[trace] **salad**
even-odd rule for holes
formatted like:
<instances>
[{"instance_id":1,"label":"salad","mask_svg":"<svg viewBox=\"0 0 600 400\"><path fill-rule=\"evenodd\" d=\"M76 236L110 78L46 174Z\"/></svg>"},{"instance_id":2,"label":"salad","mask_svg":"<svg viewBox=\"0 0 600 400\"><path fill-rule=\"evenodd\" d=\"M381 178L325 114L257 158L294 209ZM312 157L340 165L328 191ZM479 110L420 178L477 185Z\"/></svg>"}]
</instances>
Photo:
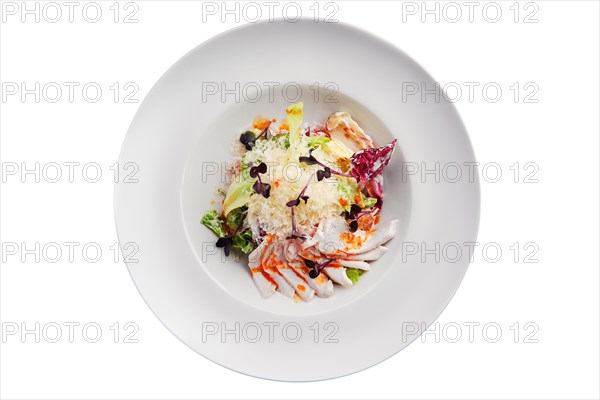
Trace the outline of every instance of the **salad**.
<instances>
[{"instance_id":1,"label":"salad","mask_svg":"<svg viewBox=\"0 0 600 400\"><path fill-rule=\"evenodd\" d=\"M383 171L393 155L396 140L382 147L375 148L372 140L360 127L347 112L337 112L328 117L323 126L303 124L303 102L287 106L286 117L276 129L274 120L256 117L251 128L236 138L233 149L235 160L230 167L228 189L218 189L223 197L222 210L208 210L200 221L218 237L216 244L228 256L233 249L247 254L250 273L261 296L267 299L277 291L290 298L311 301L315 296L328 297L333 295L334 283L347 287L354 286L364 272L370 270L369 261L377 260L389 250L383 245L396 235L398 220L380 224L380 212L383 205Z\"/></svg>"}]
</instances>

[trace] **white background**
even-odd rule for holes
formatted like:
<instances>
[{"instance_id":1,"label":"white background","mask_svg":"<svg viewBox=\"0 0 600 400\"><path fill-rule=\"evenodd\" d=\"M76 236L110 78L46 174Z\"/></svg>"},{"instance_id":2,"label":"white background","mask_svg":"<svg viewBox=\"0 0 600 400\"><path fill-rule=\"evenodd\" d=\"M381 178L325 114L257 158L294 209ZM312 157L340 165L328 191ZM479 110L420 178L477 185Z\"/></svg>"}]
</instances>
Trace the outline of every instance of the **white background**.
<instances>
[{"instance_id":1,"label":"white background","mask_svg":"<svg viewBox=\"0 0 600 400\"><path fill-rule=\"evenodd\" d=\"M35 182L33 176L8 175L2 185L1 242L33 245L54 242L98 243L104 252L97 264L84 260L79 246L71 263L66 254L56 263L6 254L1 270L1 313L2 327L0 391L1 398L389 398L599 398L599 264L598 253L599 49L599 4L594 1L574 2L540 1L529 5L498 2L502 15L497 23L488 22L495 14L482 15L483 2L475 9L471 23L464 2L456 3L463 14L459 22L451 23L455 11L439 3L439 23L432 13L421 22L423 3L379 2L338 2L334 19L360 26L397 45L429 71L442 85L452 81L463 88L463 97L455 103L469 131L479 162L499 164L503 175L496 184L482 178L482 209L479 243L496 242L504 252L495 264L479 250L457 294L439 319L439 339L431 332L395 356L363 372L335 380L303 384L272 382L244 376L216 365L190 350L163 327L139 296L122 261L115 264L110 248L116 241L112 210L113 170L127 127L140 103L125 103L123 86L130 81L140 88L133 98L141 101L161 75L178 59L202 41L246 21L231 14L223 24L219 14L203 19L202 2L137 1L136 23L123 23L124 16L135 9L121 4L118 24L110 2L100 2L103 13L99 23L88 23L82 16L83 1L75 10L73 23L68 22L67 7L58 3L64 15L56 24L33 16L2 14L0 72L2 84L24 82L32 89L36 82L79 82L72 104L65 86L62 99L55 104L28 94L23 102L20 93L1 99L1 154L4 172L13 163L99 163L104 176L95 184L83 180L80 165L71 184L64 175L59 183ZM37 321L53 337L52 322L63 326L63 336L56 344L34 335L6 334L13 327L33 329ZM91 104L82 97L81 86L96 81L104 91L99 101ZM80 328L91 321L103 328L98 343L87 343ZM502 97L495 103L484 97L480 87L491 82L502 87ZM523 167L528 162L537 164L536 183L524 183ZM284 49L266 49L257 44L257 57L287 57ZM136 343L125 343L126 322L137 324ZM494 331L481 332L486 322L499 325L503 335L493 344ZM470 102L464 81L480 83ZM312 0L301 5L303 16L313 18ZM68 338L67 322L78 322L72 344ZM117 81L122 90L116 104L110 86ZM537 245L536 263L525 262L525 256ZM517 161L522 169L516 184L512 165ZM478 323L471 341L466 323ZM525 17L533 11L538 22L524 23ZM454 344L456 323L462 330L462 337ZM515 262L515 252L509 248L517 241L521 249ZM333 9L320 4L321 18ZM120 335L115 344L114 323L118 321ZM536 87L540 90L527 100L524 96ZM282 2L273 15L282 17ZM509 88L518 81L519 95ZM514 8L521 10L516 23Z\"/></svg>"}]
</instances>

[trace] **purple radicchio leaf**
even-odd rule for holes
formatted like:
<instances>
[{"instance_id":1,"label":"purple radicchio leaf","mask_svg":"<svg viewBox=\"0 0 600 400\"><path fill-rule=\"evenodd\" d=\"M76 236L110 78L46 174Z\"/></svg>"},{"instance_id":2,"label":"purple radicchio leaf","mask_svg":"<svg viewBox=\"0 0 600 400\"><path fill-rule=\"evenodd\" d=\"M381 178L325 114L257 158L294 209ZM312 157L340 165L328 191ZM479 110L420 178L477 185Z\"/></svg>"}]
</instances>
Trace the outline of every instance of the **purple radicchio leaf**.
<instances>
[{"instance_id":1,"label":"purple radicchio leaf","mask_svg":"<svg viewBox=\"0 0 600 400\"><path fill-rule=\"evenodd\" d=\"M394 139L391 143L379 148L370 148L359 151L353 154L351 158L351 171L352 175L357 181L360 187L365 189L368 195L377 199L376 207L381 207L383 195L383 170L388 164L394 151L397 139Z\"/></svg>"}]
</instances>

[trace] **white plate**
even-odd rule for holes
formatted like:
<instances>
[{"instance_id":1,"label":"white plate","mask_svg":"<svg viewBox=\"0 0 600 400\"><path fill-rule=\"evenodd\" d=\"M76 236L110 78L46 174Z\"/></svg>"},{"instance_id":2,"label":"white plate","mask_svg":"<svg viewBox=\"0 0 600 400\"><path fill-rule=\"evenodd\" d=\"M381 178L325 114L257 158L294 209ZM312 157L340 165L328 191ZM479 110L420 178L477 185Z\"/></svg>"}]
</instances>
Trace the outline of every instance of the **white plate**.
<instances>
[{"instance_id":1,"label":"white plate","mask_svg":"<svg viewBox=\"0 0 600 400\"><path fill-rule=\"evenodd\" d=\"M233 29L197 47L174 65L157 83L139 109L125 139L120 158L122 167L130 162L138 164L137 183L120 181L115 188L115 216L120 243L126 255L132 252L134 242L140 250L126 261L134 282L151 309L172 333L200 354L221 365L252 376L287 381L310 381L342 376L365 369L393 355L408 344L441 313L457 289L468 267L468 254L453 262L404 254L403 242L429 246L475 241L479 216L479 187L477 179L435 183L430 175L423 183L420 175L403 175L404 162L422 165L475 162L467 133L454 107L447 102L421 101L420 95L402 99L403 82L423 83L430 88L435 86L433 79L408 56L374 36L347 25L319 23L305 20L295 23L281 21L253 24ZM281 118L289 100L295 100L297 84L301 86L306 121L323 122L326 116L337 110L349 111L380 146L397 137L398 148L385 174L385 200L382 219L400 218L402 232L388 244L391 249L351 290L337 287L334 297L297 304L277 293L269 300L260 299L243 260L226 259L212 249L216 238L198 222L205 210L216 207L210 202L222 178L211 170L231 158L229 151L232 142L257 114ZM234 89L222 101L223 89ZM219 94L210 95L217 84ZM235 99L237 81L239 100Z\"/></svg>"}]
</instances>

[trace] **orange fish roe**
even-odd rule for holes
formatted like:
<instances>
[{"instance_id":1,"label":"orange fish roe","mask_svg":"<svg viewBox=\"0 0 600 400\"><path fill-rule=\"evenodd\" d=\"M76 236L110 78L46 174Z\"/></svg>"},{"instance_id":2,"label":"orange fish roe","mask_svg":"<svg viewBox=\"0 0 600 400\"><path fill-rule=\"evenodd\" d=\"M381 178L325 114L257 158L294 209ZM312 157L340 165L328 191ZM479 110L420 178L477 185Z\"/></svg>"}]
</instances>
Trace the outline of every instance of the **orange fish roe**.
<instances>
[{"instance_id":1,"label":"orange fish roe","mask_svg":"<svg viewBox=\"0 0 600 400\"><path fill-rule=\"evenodd\" d=\"M280 186L280 182L277 180L273 182L274 187L278 188Z\"/></svg>"},{"instance_id":2,"label":"orange fish roe","mask_svg":"<svg viewBox=\"0 0 600 400\"><path fill-rule=\"evenodd\" d=\"M346 200L343 198L339 198L339 202L342 207L346 207L348 204L347 200Z\"/></svg>"},{"instance_id":3,"label":"orange fish roe","mask_svg":"<svg viewBox=\"0 0 600 400\"><path fill-rule=\"evenodd\" d=\"M285 130L289 131L289 127L288 123L286 119L283 119L279 127L280 132L281 130Z\"/></svg>"},{"instance_id":4,"label":"orange fish roe","mask_svg":"<svg viewBox=\"0 0 600 400\"><path fill-rule=\"evenodd\" d=\"M337 165L339 165L342 172L346 173L346 172L350 171L351 165L351 160L348 158L339 158L337 160L336 159Z\"/></svg>"},{"instance_id":5,"label":"orange fish roe","mask_svg":"<svg viewBox=\"0 0 600 400\"><path fill-rule=\"evenodd\" d=\"M364 238L360 236L354 234L350 232L343 232L340 236L340 241L346 245L346 250L357 249L361 247L366 239L366 235Z\"/></svg>"},{"instance_id":6,"label":"orange fish roe","mask_svg":"<svg viewBox=\"0 0 600 400\"><path fill-rule=\"evenodd\" d=\"M358 220L358 226L361 230L366 231L370 231L375 223L375 217L370 214L368 214L361 216Z\"/></svg>"},{"instance_id":7,"label":"orange fish roe","mask_svg":"<svg viewBox=\"0 0 600 400\"><path fill-rule=\"evenodd\" d=\"M302 108L296 108L291 106L286 108L286 114L290 115L301 116L302 116Z\"/></svg>"},{"instance_id":8,"label":"orange fish roe","mask_svg":"<svg viewBox=\"0 0 600 400\"><path fill-rule=\"evenodd\" d=\"M261 130L264 130L271 122L275 122L277 120L273 119L273 120L259 116L256 116L253 122L253 128Z\"/></svg>"}]
</instances>

